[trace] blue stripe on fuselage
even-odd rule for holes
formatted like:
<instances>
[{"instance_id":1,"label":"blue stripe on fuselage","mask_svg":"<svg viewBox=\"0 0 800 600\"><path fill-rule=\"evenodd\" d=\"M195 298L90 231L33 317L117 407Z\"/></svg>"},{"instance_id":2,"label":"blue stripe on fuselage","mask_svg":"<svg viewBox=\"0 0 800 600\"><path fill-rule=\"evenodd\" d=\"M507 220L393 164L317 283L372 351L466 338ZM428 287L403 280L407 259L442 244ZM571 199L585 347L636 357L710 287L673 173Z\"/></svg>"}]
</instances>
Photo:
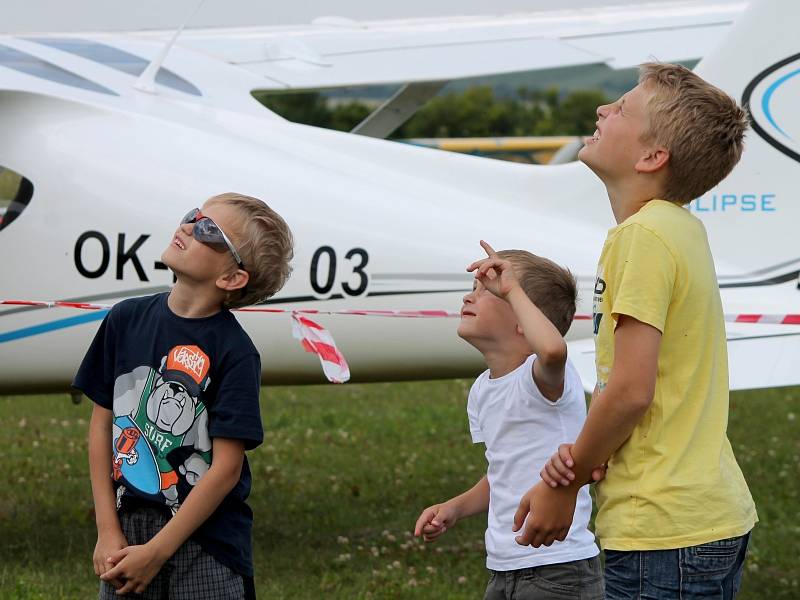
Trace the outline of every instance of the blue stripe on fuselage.
<instances>
[{"instance_id":1,"label":"blue stripe on fuselage","mask_svg":"<svg viewBox=\"0 0 800 600\"><path fill-rule=\"evenodd\" d=\"M32 326L3 333L0 333L0 343L4 343L49 332L103 319L109 311L107 308L103 310L97 310L87 314L67 318Z\"/></svg>"}]
</instances>

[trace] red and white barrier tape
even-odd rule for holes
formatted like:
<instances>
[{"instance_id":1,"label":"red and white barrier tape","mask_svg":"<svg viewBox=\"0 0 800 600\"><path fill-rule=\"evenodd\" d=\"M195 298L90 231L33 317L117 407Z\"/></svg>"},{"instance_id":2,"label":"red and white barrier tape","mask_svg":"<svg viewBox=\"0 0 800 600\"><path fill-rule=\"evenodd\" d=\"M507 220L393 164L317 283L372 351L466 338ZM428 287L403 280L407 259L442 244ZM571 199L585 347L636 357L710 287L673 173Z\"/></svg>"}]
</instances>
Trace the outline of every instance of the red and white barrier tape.
<instances>
[{"instance_id":1,"label":"red and white barrier tape","mask_svg":"<svg viewBox=\"0 0 800 600\"><path fill-rule=\"evenodd\" d=\"M382 316L393 317L426 318L459 317L459 312L440 310L421 310L417 311L397 310L371 310L349 309L331 311L325 310L297 308L289 309L252 307L232 309L239 312L253 312L282 314L287 313L307 314L338 315ZM16 305L46 307L50 308L59 307L93 310L109 310L113 305L105 305L80 302L56 301L6 300L1 300L0 305ZM575 318L591 318L589 317L579 317Z\"/></svg>"},{"instance_id":2,"label":"red and white barrier tape","mask_svg":"<svg viewBox=\"0 0 800 600\"><path fill-rule=\"evenodd\" d=\"M318 356L324 373L328 380L334 383L344 383L350 379L350 371L346 359L336 345L331 333L314 321L295 312L292 316L292 325L293 337L299 340L305 350Z\"/></svg>"},{"instance_id":3,"label":"red and white barrier tape","mask_svg":"<svg viewBox=\"0 0 800 600\"><path fill-rule=\"evenodd\" d=\"M318 356L325 375L330 382L343 383L349 380L350 373L348 364L329 331L305 315L352 315L415 318L442 318L459 317L461 313L442 310L357 310L351 309L339 310L293 309L249 307L234 310L241 312L258 312L262 313L291 314L293 337L299 340L305 350ZM800 325L800 314L725 314L725 321L733 323L748 323ZM1 300L0 305L12 305L71 308L89 310L109 310L113 305L103 305L80 302L55 301ZM591 315L575 315L574 320L591 320Z\"/></svg>"},{"instance_id":4,"label":"red and white barrier tape","mask_svg":"<svg viewBox=\"0 0 800 600\"><path fill-rule=\"evenodd\" d=\"M800 325L800 314L725 314L725 322L741 323L777 324Z\"/></svg>"},{"instance_id":5,"label":"red and white barrier tape","mask_svg":"<svg viewBox=\"0 0 800 600\"><path fill-rule=\"evenodd\" d=\"M279 308L246 307L233 310L241 312L250 312L286 314L319 315L349 315L418 318L430 318L459 317L460 313L455 311L437 310L364 310L360 309L326 310L299 308L291 308L287 309ZM766 314L744 313L725 313L724 318L725 322L739 323L779 324L800 325L800 314ZM105 305L80 302L57 301L0 300L0 305L15 305L49 307L61 307L92 310L110 309L113 305ZM576 314L573 320L591 320L591 315Z\"/></svg>"}]
</instances>

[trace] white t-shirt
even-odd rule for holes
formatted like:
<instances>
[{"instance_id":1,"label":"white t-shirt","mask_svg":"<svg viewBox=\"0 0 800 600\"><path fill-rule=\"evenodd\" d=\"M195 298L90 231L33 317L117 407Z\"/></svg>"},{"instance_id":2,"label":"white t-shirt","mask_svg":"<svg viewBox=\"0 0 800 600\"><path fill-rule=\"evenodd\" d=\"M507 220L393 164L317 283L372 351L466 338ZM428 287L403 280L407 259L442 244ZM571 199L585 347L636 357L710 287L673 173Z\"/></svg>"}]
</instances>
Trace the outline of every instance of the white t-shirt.
<instances>
[{"instance_id":1,"label":"white t-shirt","mask_svg":"<svg viewBox=\"0 0 800 600\"><path fill-rule=\"evenodd\" d=\"M500 572L590 558L599 554L593 534L588 528L592 505L588 484L579 491L572 527L566 539L554 542L550 547L520 546L514 539L519 533L512 532L513 518L521 498L532 486L541 480L539 473L545 463L562 443L575 442L586 418L586 405L580 377L570 361L566 362L564 392L555 403L544 397L533 380L532 370L534 354L515 370L499 378L490 379L488 369L478 377L470 390L467 409L471 435L474 443L485 442L490 499L485 543L487 552L487 568Z\"/></svg>"}]
</instances>

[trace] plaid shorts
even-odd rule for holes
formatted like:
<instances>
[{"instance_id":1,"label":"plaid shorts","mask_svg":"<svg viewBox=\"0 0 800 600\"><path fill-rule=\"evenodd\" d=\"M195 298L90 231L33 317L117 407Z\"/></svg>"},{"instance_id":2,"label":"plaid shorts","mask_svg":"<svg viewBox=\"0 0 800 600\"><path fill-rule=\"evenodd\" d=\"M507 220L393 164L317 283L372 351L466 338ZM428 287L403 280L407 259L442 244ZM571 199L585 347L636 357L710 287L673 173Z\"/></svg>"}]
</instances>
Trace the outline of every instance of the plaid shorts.
<instances>
[{"instance_id":1,"label":"plaid shorts","mask_svg":"<svg viewBox=\"0 0 800 600\"><path fill-rule=\"evenodd\" d=\"M129 593L123 596L117 594L114 587L108 583L101 581L99 596L100 600L158 600L162 599L177 600L241 600L245 598L245 584L242 576L222 564L202 549L200 545L190 539L186 541L164 565L142 594ZM162 529L168 520L168 515L158 508L140 507L130 511L124 510L119 513L121 527L129 545L137 545L146 543Z\"/></svg>"}]
</instances>

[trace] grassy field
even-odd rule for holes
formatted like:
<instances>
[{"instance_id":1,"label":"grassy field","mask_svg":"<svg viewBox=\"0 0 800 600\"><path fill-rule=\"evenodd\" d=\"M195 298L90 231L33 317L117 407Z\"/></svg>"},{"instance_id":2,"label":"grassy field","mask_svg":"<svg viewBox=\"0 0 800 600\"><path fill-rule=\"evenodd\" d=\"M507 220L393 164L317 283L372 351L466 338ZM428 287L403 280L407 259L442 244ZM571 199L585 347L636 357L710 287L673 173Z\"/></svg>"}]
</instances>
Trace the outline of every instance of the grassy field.
<instances>
[{"instance_id":1,"label":"grassy field","mask_svg":"<svg viewBox=\"0 0 800 600\"><path fill-rule=\"evenodd\" d=\"M266 436L264 445L249 455L255 481L251 504L256 515L255 534L256 580L260 598L480 598L486 581L481 518L464 521L434 545L425 546L410 537L411 528L421 508L459 492L476 481L484 468L483 447L470 445L464 408L469 382L460 380L418 383L264 388L262 402ZM91 406L88 401L74 406L67 395L0 397L0 599L95 598L97 582L90 566L95 533L86 459L86 433ZM779 599L800 598L800 434L800 387L733 394L729 435L757 503L761 521L755 530L740 599Z\"/></svg>"}]
</instances>

